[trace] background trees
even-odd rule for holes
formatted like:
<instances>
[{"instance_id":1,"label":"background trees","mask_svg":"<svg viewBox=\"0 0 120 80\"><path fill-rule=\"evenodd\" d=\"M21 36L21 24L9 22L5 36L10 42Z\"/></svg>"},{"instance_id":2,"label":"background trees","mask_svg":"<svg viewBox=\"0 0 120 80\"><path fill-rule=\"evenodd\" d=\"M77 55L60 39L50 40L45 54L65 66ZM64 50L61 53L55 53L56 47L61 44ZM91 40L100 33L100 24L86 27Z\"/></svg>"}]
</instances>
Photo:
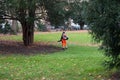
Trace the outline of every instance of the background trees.
<instances>
[{"instance_id":1,"label":"background trees","mask_svg":"<svg viewBox=\"0 0 120 80\"><path fill-rule=\"evenodd\" d=\"M67 14L69 13L66 9L67 5L68 7L68 2L59 0L45 0L44 2L43 0L43 5L45 8L47 12L47 16L48 16L47 20L51 22L51 24L57 27L57 26L64 25L64 22L67 18L68 20L69 15Z\"/></svg>"},{"instance_id":2,"label":"background trees","mask_svg":"<svg viewBox=\"0 0 120 80\"><path fill-rule=\"evenodd\" d=\"M78 23L80 25L80 29L83 30L83 27L85 23L85 21L83 17L85 15L82 15L86 13L84 12L85 10L84 11L85 8L88 4L89 3L85 0L86 1L82 0L84 1L78 0L74 0L74 2L69 4L72 6L71 7L71 13L72 11L71 18L74 19L75 23Z\"/></svg>"},{"instance_id":3,"label":"background trees","mask_svg":"<svg viewBox=\"0 0 120 80\"><path fill-rule=\"evenodd\" d=\"M49 21L54 25L59 25L63 24L64 20L69 17L68 12L67 10L66 12L66 8L68 4L66 1L58 0L30 0L32 1L26 0L2 0L0 4L0 8L1 8L0 12L0 16L2 16L1 19L5 19L18 20L21 24L22 25L23 39L24 45L27 46L31 45L33 43L34 33L34 21L36 21L36 20L44 18L44 19ZM46 13L47 18L43 17L43 13Z\"/></svg>"},{"instance_id":4,"label":"background trees","mask_svg":"<svg viewBox=\"0 0 120 80\"><path fill-rule=\"evenodd\" d=\"M0 12L3 17L2 19L6 19L17 20L21 23L22 27L23 35L23 41L25 46L27 46L33 43L34 31L34 20L36 19L35 12L37 6L36 3L37 1L36 0L32 1L26 0L3 0L1 3L1 6L3 7ZM3 5L4 3L4 6L2 6Z\"/></svg>"},{"instance_id":5,"label":"background trees","mask_svg":"<svg viewBox=\"0 0 120 80\"><path fill-rule=\"evenodd\" d=\"M89 0L89 4L87 8L85 16L86 16L86 19L90 27L91 31L92 32L90 32L95 40L99 42L102 42L102 48L105 52L105 54L109 59L108 58L105 62L105 65L110 68L118 68L116 69L120 70L120 1L118 0L113 0L115 1L111 0Z\"/></svg>"}]
</instances>

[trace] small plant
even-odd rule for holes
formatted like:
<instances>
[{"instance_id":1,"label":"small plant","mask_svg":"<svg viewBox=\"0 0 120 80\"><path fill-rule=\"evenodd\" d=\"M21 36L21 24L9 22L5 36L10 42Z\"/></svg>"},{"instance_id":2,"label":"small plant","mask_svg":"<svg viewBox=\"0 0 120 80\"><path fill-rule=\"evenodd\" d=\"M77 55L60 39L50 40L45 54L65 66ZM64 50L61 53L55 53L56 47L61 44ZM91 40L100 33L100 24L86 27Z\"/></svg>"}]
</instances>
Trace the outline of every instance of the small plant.
<instances>
[{"instance_id":1,"label":"small plant","mask_svg":"<svg viewBox=\"0 0 120 80\"><path fill-rule=\"evenodd\" d=\"M41 23L37 23L38 30L41 31L46 31L46 27L42 24Z\"/></svg>"},{"instance_id":2,"label":"small plant","mask_svg":"<svg viewBox=\"0 0 120 80\"><path fill-rule=\"evenodd\" d=\"M12 31L12 30L9 23L7 22L2 30L3 35L4 34L11 33Z\"/></svg>"}]
</instances>

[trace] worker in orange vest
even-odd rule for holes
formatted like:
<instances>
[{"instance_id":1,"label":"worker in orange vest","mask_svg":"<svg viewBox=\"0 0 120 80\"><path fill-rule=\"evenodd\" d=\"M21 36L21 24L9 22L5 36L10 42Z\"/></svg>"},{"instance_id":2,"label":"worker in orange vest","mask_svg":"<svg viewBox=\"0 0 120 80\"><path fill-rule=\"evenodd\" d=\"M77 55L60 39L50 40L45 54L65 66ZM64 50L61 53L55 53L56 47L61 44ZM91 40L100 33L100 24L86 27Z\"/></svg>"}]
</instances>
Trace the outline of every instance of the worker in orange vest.
<instances>
[{"instance_id":1,"label":"worker in orange vest","mask_svg":"<svg viewBox=\"0 0 120 80\"><path fill-rule=\"evenodd\" d=\"M69 39L68 38L66 34L65 35L65 31L63 31L60 39L58 42L62 42L62 46L63 50L67 49L67 41L65 41Z\"/></svg>"}]
</instances>

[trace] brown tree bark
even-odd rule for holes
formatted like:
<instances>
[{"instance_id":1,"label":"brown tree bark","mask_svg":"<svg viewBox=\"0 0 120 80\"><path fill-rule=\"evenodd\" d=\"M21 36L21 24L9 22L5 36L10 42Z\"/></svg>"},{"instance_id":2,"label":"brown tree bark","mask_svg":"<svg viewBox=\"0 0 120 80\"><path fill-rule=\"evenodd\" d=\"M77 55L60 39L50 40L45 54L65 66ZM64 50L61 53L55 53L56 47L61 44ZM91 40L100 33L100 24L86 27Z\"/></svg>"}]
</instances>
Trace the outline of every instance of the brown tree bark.
<instances>
[{"instance_id":1,"label":"brown tree bark","mask_svg":"<svg viewBox=\"0 0 120 80\"><path fill-rule=\"evenodd\" d=\"M82 21L79 22L80 28L82 30L83 30L84 24L84 22Z\"/></svg>"},{"instance_id":2,"label":"brown tree bark","mask_svg":"<svg viewBox=\"0 0 120 80\"><path fill-rule=\"evenodd\" d=\"M23 41L25 46L29 46L32 45L34 41L34 21L35 21L35 9L36 7L35 7L35 2L31 0L31 1L29 1L29 6L28 6L28 10L27 11L29 13L23 12L24 11L24 9L22 9L20 11L21 13L20 16L22 16L22 18L20 18L20 21L22 25L22 30L23 30ZM26 15L29 16L26 18ZM23 13L22 12L23 12Z\"/></svg>"},{"instance_id":3,"label":"brown tree bark","mask_svg":"<svg viewBox=\"0 0 120 80\"><path fill-rule=\"evenodd\" d=\"M23 41L25 46L29 46L33 44L34 40L34 24L29 24L29 22L25 22L23 23L22 23L23 37Z\"/></svg>"}]
</instances>

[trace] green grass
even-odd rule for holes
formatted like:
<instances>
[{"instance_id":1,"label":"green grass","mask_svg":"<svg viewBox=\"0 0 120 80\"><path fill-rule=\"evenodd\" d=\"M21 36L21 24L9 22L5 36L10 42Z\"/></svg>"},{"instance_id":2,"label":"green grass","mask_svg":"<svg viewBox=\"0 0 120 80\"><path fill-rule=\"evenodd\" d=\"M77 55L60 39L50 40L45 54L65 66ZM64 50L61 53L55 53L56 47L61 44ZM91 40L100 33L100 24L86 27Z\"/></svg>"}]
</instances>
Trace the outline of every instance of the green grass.
<instances>
[{"instance_id":1,"label":"green grass","mask_svg":"<svg viewBox=\"0 0 120 80\"><path fill-rule=\"evenodd\" d=\"M23 55L17 54L19 55L0 55L0 80L44 80L41 78L45 78L47 80L101 80L106 77L106 73L108 73L109 72L105 71L104 67L101 65L104 59L102 52L98 51L97 47L93 46L84 46L87 44L92 44L90 35L86 32L82 33L76 32L77 33L72 32L68 32L69 40L68 42L69 46L69 47L66 51L62 51L51 54L41 55L43 54L38 54L29 56ZM53 32L55 33L49 32L51 33L43 33L35 34L35 42L41 41L42 42L56 42L59 38L61 34L61 32ZM21 41L21 36L17 35L19 36L13 36L13 38L12 39L16 41L16 40ZM8 39L7 37L4 39ZM71 44L69 44L70 43L71 41ZM61 45L56 45L59 46ZM75 44L76 43L78 44Z\"/></svg>"},{"instance_id":2,"label":"green grass","mask_svg":"<svg viewBox=\"0 0 120 80\"><path fill-rule=\"evenodd\" d=\"M77 42L81 42L79 43L86 42L91 43L91 39L92 40L90 35L88 35L88 32L66 32L67 36L68 36L70 41ZM61 33L63 32L49 32L47 33L43 34L45 33L40 33L35 35L35 41L45 41L43 40L48 41L54 41L58 40L61 36Z\"/></svg>"},{"instance_id":3,"label":"green grass","mask_svg":"<svg viewBox=\"0 0 120 80\"><path fill-rule=\"evenodd\" d=\"M88 35L88 32L67 32L67 36L69 37L69 41L74 43L85 44L89 44L93 43L93 42L90 35ZM34 35L34 41L37 42L39 41L44 42L54 42L55 41L56 42L60 39L61 35L62 32L47 32L41 33L43 32L39 33L38 33ZM7 35L3 37L0 37L0 40L11 40L18 41L22 41L22 35L17 36L19 35L13 35L11 36Z\"/></svg>"}]
</instances>

